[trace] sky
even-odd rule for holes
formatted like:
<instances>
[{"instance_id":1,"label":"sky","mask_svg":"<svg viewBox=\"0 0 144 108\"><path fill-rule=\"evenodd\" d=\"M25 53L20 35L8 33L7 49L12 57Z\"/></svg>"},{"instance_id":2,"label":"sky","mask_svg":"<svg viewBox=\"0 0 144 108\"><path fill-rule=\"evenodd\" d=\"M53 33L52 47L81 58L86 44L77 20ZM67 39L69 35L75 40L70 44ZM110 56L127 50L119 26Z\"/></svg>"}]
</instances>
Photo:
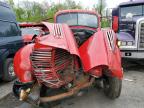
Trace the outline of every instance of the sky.
<instances>
[{"instance_id":1,"label":"sky","mask_svg":"<svg viewBox=\"0 0 144 108\"><path fill-rule=\"evenodd\" d=\"M106 0L107 6L107 8L112 8L116 7L119 3L129 1L131 0ZM98 2L98 0L73 0L77 2L77 3L80 2L81 2L81 5L85 7L90 7ZM53 2L57 3L65 1L63 0L27 0L29 1L33 1L41 3L44 1ZM15 3L19 3L17 2L22 0L14 0Z\"/></svg>"}]
</instances>

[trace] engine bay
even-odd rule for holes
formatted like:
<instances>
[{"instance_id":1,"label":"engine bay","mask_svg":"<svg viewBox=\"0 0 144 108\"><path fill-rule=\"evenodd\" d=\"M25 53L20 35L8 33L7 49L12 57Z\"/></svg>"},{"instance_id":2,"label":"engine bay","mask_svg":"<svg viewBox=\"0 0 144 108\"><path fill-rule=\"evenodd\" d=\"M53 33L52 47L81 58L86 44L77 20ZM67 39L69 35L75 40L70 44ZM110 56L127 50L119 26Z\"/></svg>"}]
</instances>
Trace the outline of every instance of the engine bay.
<instances>
[{"instance_id":1,"label":"engine bay","mask_svg":"<svg viewBox=\"0 0 144 108\"><path fill-rule=\"evenodd\" d=\"M96 31L92 30L84 29L72 29L72 31L76 40L76 41L79 47L80 46L87 40L87 39L93 35Z\"/></svg>"}]
</instances>

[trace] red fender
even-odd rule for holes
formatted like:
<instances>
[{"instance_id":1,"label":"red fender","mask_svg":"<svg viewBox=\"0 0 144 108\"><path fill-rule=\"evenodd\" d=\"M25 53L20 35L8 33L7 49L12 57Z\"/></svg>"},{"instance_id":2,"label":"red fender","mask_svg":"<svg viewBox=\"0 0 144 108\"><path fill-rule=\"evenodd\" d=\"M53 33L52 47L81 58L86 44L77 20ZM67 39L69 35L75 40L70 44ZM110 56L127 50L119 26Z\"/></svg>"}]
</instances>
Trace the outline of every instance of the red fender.
<instances>
[{"instance_id":1,"label":"red fender","mask_svg":"<svg viewBox=\"0 0 144 108\"><path fill-rule=\"evenodd\" d=\"M32 69L30 59L30 55L32 51L32 49L34 45L35 44L30 44L28 45L27 45L19 50L16 54L14 58L14 70L16 75L19 79L20 81L24 83L27 82L32 82L33 80L32 73Z\"/></svg>"},{"instance_id":2,"label":"red fender","mask_svg":"<svg viewBox=\"0 0 144 108\"><path fill-rule=\"evenodd\" d=\"M98 67L97 69L100 70L100 66L107 66L112 72L113 76L115 76L121 79L123 76L123 72L121 66L121 59L120 52L116 44L116 35L113 31L109 29L109 30L98 31L97 33L96 33L85 42L79 49L80 55L83 65L85 72L89 72L90 70L95 68ZM102 75L102 73L99 73L99 75ZM109 39L110 36L110 41ZM100 72L102 71L98 71Z\"/></svg>"}]
</instances>

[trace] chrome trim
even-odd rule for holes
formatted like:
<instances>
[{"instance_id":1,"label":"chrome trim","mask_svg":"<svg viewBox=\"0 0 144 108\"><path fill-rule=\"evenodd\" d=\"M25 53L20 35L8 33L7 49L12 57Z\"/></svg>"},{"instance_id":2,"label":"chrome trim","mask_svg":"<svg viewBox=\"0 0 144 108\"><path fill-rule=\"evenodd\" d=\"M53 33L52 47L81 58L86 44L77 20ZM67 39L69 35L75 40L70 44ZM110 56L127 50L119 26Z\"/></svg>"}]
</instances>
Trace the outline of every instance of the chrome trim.
<instances>
[{"instance_id":1,"label":"chrome trim","mask_svg":"<svg viewBox=\"0 0 144 108\"><path fill-rule=\"evenodd\" d=\"M41 56L39 55L32 55L31 58L34 59L49 59L53 56L49 55L50 56L46 55L48 56L44 55L46 56L42 55Z\"/></svg>"},{"instance_id":2,"label":"chrome trim","mask_svg":"<svg viewBox=\"0 0 144 108\"><path fill-rule=\"evenodd\" d=\"M48 52L44 51L46 52L42 51L44 52L37 51L33 51L33 53L44 54L51 54L51 52L50 52L46 51Z\"/></svg>"},{"instance_id":3,"label":"chrome trim","mask_svg":"<svg viewBox=\"0 0 144 108\"><path fill-rule=\"evenodd\" d=\"M144 17L142 21L141 19L139 22L139 35L138 46L138 50L144 50L144 48L140 48L140 38L141 28L141 24L144 23Z\"/></svg>"},{"instance_id":4,"label":"chrome trim","mask_svg":"<svg viewBox=\"0 0 144 108\"><path fill-rule=\"evenodd\" d=\"M35 69L34 72L51 72L50 68L49 70L41 69L40 69Z\"/></svg>"},{"instance_id":5,"label":"chrome trim","mask_svg":"<svg viewBox=\"0 0 144 108\"><path fill-rule=\"evenodd\" d=\"M126 52L121 52L122 58L137 59L144 59L144 51L142 52L137 52L125 51ZM133 55L129 56L125 56L125 53L131 53Z\"/></svg>"}]
</instances>

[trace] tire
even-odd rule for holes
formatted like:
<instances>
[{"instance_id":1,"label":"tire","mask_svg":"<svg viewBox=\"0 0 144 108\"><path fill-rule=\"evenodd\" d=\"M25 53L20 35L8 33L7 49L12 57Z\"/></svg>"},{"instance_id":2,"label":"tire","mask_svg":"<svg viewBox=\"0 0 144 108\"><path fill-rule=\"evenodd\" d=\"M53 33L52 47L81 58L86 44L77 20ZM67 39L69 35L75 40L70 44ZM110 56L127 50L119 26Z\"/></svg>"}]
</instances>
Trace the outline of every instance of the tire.
<instances>
[{"instance_id":1,"label":"tire","mask_svg":"<svg viewBox=\"0 0 144 108\"><path fill-rule=\"evenodd\" d=\"M119 97L121 93L122 85L122 80L119 79L115 77L105 76L103 80L103 82L104 92L107 97L111 99L115 99Z\"/></svg>"},{"instance_id":2,"label":"tire","mask_svg":"<svg viewBox=\"0 0 144 108\"><path fill-rule=\"evenodd\" d=\"M7 58L5 62L4 63L4 70L3 77L3 81L9 82L15 79L16 77L16 76L14 72L13 62L13 58Z\"/></svg>"},{"instance_id":3,"label":"tire","mask_svg":"<svg viewBox=\"0 0 144 108\"><path fill-rule=\"evenodd\" d=\"M94 87L98 89L99 90L101 90L103 88L103 84L102 79L96 79L95 82Z\"/></svg>"}]
</instances>

